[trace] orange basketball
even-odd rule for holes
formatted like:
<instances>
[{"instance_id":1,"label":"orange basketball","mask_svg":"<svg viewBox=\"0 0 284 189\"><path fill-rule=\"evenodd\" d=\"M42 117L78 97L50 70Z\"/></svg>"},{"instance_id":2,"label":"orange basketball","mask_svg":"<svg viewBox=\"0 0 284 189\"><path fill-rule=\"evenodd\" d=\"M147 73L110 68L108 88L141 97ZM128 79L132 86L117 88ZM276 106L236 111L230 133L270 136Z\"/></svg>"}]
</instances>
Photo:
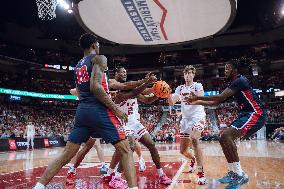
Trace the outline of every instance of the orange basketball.
<instances>
[{"instance_id":1,"label":"orange basketball","mask_svg":"<svg viewBox=\"0 0 284 189\"><path fill-rule=\"evenodd\" d=\"M156 96L162 98L167 98L170 93L171 93L171 89L169 85L164 81L158 81L154 84L153 89L153 91Z\"/></svg>"}]
</instances>

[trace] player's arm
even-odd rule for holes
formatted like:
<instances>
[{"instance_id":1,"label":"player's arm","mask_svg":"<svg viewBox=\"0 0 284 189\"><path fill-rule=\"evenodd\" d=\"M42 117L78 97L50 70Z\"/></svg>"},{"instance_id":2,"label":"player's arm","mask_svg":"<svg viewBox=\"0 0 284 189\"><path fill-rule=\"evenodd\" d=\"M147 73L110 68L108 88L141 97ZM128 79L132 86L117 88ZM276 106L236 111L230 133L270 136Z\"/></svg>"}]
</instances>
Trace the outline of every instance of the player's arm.
<instances>
[{"instance_id":1,"label":"player's arm","mask_svg":"<svg viewBox=\"0 0 284 189\"><path fill-rule=\"evenodd\" d=\"M174 93L174 94L169 95L168 100L169 105L172 106L176 104L177 102L181 101L181 99L180 95Z\"/></svg>"},{"instance_id":2,"label":"player's arm","mask_svg":"<svg viewBox=\"0 0 284 189\"><path fill-rule=\"evenodd\" d=\"M177 102L181 101L180 90L181 92L181 88L180 86L176 88L175 93L169 95L168 100L169 105L172 106L176 104Z\"/></svg>"},{"instance_id":3,"label":"player's arm","mask_svg":"<svg viewBox=\"0 0 284 189\"><path fill-rule=\"evenodd\" d=\"M114 79L110 79L109 82L109 88L115 90L131 90L137 87L142 84L147 80L145 79L144 79L136 81L130 81L123 83L119 82Z\"/></svg>"},{"instance_id":4,"label":"player's arm","mask_svg":"<svg viewBox=\"0 0 284 189\"><path fill-rule=\"evenodd\" d=\"M149 95L149 94L153 93L153 88L146 88L141 94L145 95Z\"/></svg>"},{"instance_id":5,"label":"player's arm","mask_svg":"<svg viewBox=\"0 0 284 189\"><path fill-rule=\"evenodd\" d=\"M195 94L191 93L191 97L185 98L185 99L189 104L193 104L192 103L199 100L200 104L203 101L209 102L208 105L212 103L212 104L217 105L224 101L228 98L234 95L235 94L234 91L229 88L226 88L221 94L210 96L196 96Z\"/></svg>"},{"instance_id":6,"label":"player's arm","mask_svg":"<svg viewBox=\"0 0 284 189\"><path fill-rule=\"evenodd\" d=\"M138 101L139 101L146 104L150 104L157 100L159 97L155 96L150 96L152 97L148 96L147 96L140 94L137 96Z\"/></svg>"},{"instance_id":7,"label":"player's arm","mask_svg":"<svg viewBox=\"0 0 284 189\"><path fill-rule=\"evenodd\" d=\"M113 102L104 89L101 83L102 83L103 75L104 75L104 71L107 65L107 60L105 56L101 55L96 55L92 60L93 66L91 76L90 85L90 89L92 93L96 96L96 98L108 108L113 111L117 111L118 109L118 108L114 102Z\"/></svg>"},{"instance_id":8,"label":"player's arm","mask_svg":"<svg viewBox=\"0 0 284 189\"><path fill-rule=\"evenodd\" d=\"M217 106L220 104L218 102L214 101L210 101L196 100L198 101L191 102L190 105L196 105L211 106Z\"/></svg>"},{"instance_id":9,"label":"player's arm","mask_svg":"<svg viewBox=\"0 0 284 189\"><path fill-rule=\"evenodd\" d=\"M118 103L119 103L128 99L135 97L143 92L147 87L149 83L148 81L147 83L143 83L143 84L135 88L128 92L120 92L116 95L115 102Z\"/></svg>"}]
</instances>

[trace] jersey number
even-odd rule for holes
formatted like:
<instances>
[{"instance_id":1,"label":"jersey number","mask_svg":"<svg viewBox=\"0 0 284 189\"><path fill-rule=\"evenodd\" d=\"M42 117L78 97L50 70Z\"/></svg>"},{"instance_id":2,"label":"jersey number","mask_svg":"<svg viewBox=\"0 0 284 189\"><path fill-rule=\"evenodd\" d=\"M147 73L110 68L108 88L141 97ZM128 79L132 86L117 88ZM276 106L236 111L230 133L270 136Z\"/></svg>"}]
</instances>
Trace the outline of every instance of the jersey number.
<instances>
[{"instance_id":1,"label":"jersey number","mask_svg":"<svg viewBox=\"0 0 284 189\"><path fill-rule=\"evenodd\" d=\"M129 103L128 111L128 115L134 114L133 113L133 105L136 103L134 102L130 104Z\"/></svg>"},{"instance_id":2,"label":"jersey number","mask_svg":"<svg viewBox=\"0 0 284 189\"><path fill-rule=\"evenodd\" d=\"M85 65L80 68L77 68L76 71L77 83L80 84L86 82L87 82L91 79L90 78L87 71L87 66Z\"/></svg>"}]
</instances>

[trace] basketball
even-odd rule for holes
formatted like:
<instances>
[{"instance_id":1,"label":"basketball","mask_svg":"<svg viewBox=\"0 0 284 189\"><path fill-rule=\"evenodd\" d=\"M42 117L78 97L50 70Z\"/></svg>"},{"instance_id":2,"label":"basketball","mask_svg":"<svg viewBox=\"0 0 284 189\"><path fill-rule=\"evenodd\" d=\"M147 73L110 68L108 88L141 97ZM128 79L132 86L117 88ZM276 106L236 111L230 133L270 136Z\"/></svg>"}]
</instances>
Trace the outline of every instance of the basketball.
<instances>
[{"instance_id":1,"label":"basketball","mask_svg":"<svg viewBox=\"0 0 284 189\"><path fill-rule=\"evenodd\" d=\"M156 96L162 98L167 98L170 93L171 93L171 89L169 85L164 81L158 81L154 84L153 89L153 91Z\"/></svg>"}]
</instances>

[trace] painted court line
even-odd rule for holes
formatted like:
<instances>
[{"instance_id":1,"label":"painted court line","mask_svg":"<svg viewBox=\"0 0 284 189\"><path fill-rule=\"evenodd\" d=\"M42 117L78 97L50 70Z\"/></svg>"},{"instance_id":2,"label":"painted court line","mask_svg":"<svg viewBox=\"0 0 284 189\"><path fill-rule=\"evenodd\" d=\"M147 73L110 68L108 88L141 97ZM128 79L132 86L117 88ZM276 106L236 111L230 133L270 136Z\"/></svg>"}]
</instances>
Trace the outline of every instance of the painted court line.
<instances>
[{"instance_id":1,"label":"painted court line","mask_svg":"<svg viewBox=\"0 0 284 189\"><path fill-rule=\"evenodd\" d=\"M172 180L172 181L171 185L166 189L172 189L175 185L176 184L178 179L185 167L188 162L189 161L184 159L184 162L183 163L176 174Z\"/></svg>"}]
</instances>

